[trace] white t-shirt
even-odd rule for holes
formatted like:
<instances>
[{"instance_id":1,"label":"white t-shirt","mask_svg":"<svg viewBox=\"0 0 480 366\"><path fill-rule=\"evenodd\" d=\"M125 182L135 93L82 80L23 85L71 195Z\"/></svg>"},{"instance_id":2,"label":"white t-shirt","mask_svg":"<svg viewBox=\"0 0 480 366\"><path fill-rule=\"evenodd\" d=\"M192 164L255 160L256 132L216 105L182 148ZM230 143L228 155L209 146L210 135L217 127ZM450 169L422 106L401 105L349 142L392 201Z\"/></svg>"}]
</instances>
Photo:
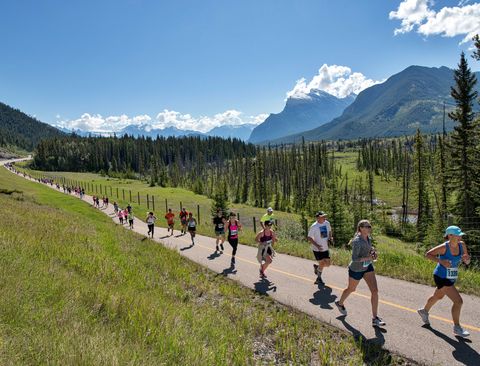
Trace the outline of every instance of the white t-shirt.
<instances>
[{"instance_id":1,"label":"white t-shirt","mask_svg":"<svg viewBox=\"0 0 480 366\"><path fill-rule=\"evenodd\" d=\"M308 233L308 237L312 238L315 242L317 244L321 246L321 250L320 250L312 244L312 251L328 251L328 241L331 231L331 227L329 222L326 219L325 222L321 224L317 222L313 223L310 228Z\"/></svg>"}]
</instances>

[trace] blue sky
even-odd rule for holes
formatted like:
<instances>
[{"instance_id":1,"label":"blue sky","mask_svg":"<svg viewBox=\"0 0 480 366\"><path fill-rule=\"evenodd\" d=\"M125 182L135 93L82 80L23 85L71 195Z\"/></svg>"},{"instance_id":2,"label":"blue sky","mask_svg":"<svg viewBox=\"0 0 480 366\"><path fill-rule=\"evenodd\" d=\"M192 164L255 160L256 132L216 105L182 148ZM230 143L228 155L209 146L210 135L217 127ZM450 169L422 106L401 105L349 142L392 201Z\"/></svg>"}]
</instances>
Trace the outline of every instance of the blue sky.
<instances>
[{"instance_id":1,"label":"blue sky","mask_svg":"<svg viewBox=\"0 0 480 366\"><path fill-rule=\"evenodd\" d=\"M180 128L195 127L205 129L210 125L262 120L266 114L281 111L287 94L293 89L299 79L304 78L307 86L324 64L327 72L339 72L335 65L352 69L342 76L347 79L352 73L360 73L365 80L375 82L381 81L411 65L456 67L461 51L472 47L470 42L461 43L471 32L480 30L480 4L474 1L384 0L216 0L191 1L103 0L89 1L20 0L0 2L0 33L2 37L0 56L0 100L48 123L79 121L82 115L91 125L157 122L162 126L178 124ZM471 68L478 70L479 64L470 59Z\"/></svg>"}]
</instances>

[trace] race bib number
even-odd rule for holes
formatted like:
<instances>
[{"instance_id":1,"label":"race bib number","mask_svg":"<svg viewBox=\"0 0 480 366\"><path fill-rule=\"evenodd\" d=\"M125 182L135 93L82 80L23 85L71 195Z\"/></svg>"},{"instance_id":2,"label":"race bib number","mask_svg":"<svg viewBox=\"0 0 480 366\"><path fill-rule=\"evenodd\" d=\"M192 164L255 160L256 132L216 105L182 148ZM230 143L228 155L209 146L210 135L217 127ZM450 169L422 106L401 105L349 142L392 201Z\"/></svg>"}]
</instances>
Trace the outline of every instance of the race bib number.
<instances>
[{"instance_id":1,"label":"race bib number","mask_svg":"<svg viewBox=\"0 0 480 366\"><path fill-rule=\"evenodd\" d=\"M233 229L230 231L231 235L232 236L233 236L237 235L238 231L239 230Z\"/></svg>"},{"instance_id":2,"label":"race bib number","mask_svg":"<svg viewBox=\"0 0 480 366\"><path fill-rule=\"evenodd\" d=\"M446 278L448 279L455 280L458 278L458 267L454 267L456 268L447 268L447 274Z\"/></svg>"},{"instance_id":3,"label":"race bib number","mask_svg":"<svg viewBox=\"0 0 480 366\"><path fill-rule=\"evenodd\" d=\"M222 229L224 227L223 223L219 224L216 226L220 229Z\"/></svg>"},{"instance_id":4,"label":"race bib number","mask_svg":"<svg viewBox=\"0 0 480 366\"><path fill-rule=\"evenodd\" d=\"M370 267L368 266L373 262L369 261L364 261L362 264L364 268Z\"/></svg>"}]
</instances>

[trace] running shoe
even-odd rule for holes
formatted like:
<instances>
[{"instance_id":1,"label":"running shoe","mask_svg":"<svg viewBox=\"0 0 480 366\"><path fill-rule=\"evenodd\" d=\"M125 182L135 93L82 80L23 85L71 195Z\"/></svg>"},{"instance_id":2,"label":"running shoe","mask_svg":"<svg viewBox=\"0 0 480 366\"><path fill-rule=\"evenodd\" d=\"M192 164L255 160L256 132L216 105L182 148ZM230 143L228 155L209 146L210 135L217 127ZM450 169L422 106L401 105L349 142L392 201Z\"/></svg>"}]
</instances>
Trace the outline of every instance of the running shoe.
<instances>
[{"instance_id":1,"label":"running shoe","mask_svg":"<svg viewBox=\"0 0 480 366\"><path fill-rule=\"evenodd\" d=\"M320 267L316 264L313 264L314 272L315 275L318 275L318 267Z\"/></svg>"},{"instance_id":2,"label":"running shoe","mask_svg":"<svg viewBox=\"0 0 480 366\"><path fill-rule=\"evenodd\" d=\"M470 333L462 328L460 325L454 325L453 330L454 335L465 338L470 336Z\"/></svg>"},{"instance_id":3,"label":"running shoe","mask_svg":"<svg viewBox=\"0 0 480 366\"><path fill-rule=\"evenodd\" d=\"M386 324L382 319L377 316L373 319L372 320L372 326L376 327L385 326Z\"/></svg>"},{"instance_id":4,"label":"running shoe","mask_svg":"<svg viewBox=\"0 0 480 366\"><path fill-rule=\"evenodd\" d=\"M422 308L423 309L418 309L417 312L420 316L425 325L430 325L429 318L429 314L426 310Z\"/></svg>"},{"instance_id":5,"label":"running shoe","mask_svg":"<svg viewBox=\"0 0 480 366\"><path fill-rule=\"evenodd\" d=\"M339 301L335 301L335 305L336 305L341 314L346 316L347 315L347 311L345 307L346 306L340 305Z\"/></svg>"}]
</instances>

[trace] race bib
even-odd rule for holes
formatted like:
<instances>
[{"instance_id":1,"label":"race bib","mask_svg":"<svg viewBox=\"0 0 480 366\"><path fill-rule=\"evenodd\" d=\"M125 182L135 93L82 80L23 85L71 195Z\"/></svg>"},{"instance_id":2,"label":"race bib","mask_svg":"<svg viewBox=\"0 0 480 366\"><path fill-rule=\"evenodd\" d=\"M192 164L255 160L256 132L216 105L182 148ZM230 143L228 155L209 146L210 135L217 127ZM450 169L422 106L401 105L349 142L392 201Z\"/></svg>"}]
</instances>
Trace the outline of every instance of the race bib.
<instances>
[{"instance_id":1,"label":"race bib","mask_svg":"<svg viewBox=\"0 0 480 366\"><path fill-rule=\"evenodd\" d=\"M238 231L239 230L233 229L230 231L231 236L233 236L237 235Z\"/></svg>"},{"instance_id":2,"label":"race bib","mask_svg":"<svg viewBox=\"0 0 480 366\"><path fill-rule=\"evenodd\" d=\"M370 261L364 261L362 264L364 268L365 268L369 267L372 262Z\"/></svg>"},{"instance_id":3,"label":"race bib","mask_svg":"<svg viewBox=\"0 0 480 366\"><path fill-rule=\"evenodd\" d=\"M222 222L221 224L217 224L217 228L222 229L224 226Z\"/></svg>"},{"instance_id":4,"label":"race bib","mask_svg":"<svg viewBox=\"0 0 480 366\"><path fill-rule=\"evenodd\" d=\"M446 277L447 279L456 280L458 277L458 267L454 267L450 268L447 268L447 273Z\"/></svg>"},{"instance_id":5,"label":"race bib","mask_svg":"<svg viewBox=\"0 0 480 366\"><path fill-rule=\"evenodd\" d=\"M328 231L326 226L321 226L320 229L320 234L321 238L327 238L328 236Z\"/></svg>"}]
</instances>

